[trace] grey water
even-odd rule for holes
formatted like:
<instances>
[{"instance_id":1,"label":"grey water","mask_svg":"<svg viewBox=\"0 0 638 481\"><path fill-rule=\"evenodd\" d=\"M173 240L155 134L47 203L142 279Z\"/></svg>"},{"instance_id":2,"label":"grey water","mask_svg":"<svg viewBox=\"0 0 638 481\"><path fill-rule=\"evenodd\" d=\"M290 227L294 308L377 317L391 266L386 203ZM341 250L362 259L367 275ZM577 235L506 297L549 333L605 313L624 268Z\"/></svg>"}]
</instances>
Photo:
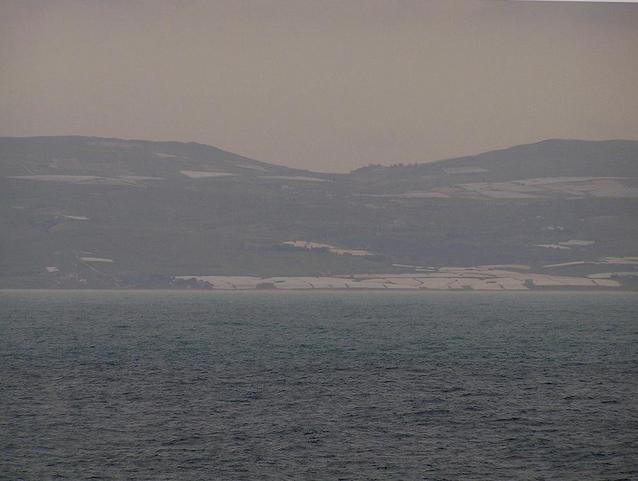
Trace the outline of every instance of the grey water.
<instances>
[{"instance_id":1,"label":"grey water","mask_svg":"<svg viewBox=\"0 0 638 481\"><path fill-rule=\"evenodd\" d=\"M638 295L630 293L564 293L256 292L0 291L0 480L569 480L638 480Z\"/></svg>"}]
</instances>

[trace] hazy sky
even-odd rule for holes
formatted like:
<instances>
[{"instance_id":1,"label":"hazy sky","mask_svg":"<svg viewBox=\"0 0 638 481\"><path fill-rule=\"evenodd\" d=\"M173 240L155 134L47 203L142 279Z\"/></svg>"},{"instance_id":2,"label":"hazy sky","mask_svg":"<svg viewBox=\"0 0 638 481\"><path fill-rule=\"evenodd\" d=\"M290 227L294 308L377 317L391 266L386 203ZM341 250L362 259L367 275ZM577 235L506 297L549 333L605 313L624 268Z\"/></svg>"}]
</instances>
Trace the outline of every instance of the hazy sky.
<instances>
[{"instance_id":1,"label":"hazy sky","mask_svg":"<svg viewBox=\"0 0 638 481\"><path fill-rule=\"evenodd\" d=\"M638 139L638 4L557 3L471 0L464 1L392 0L225 0L221 1L107 0L0 0L0 135L21 136L70 134L203 142L265 161L318 170L346 171L366 164L426 161L555 137L592 139L615 138Z\"/></svg>"}]
</instances>

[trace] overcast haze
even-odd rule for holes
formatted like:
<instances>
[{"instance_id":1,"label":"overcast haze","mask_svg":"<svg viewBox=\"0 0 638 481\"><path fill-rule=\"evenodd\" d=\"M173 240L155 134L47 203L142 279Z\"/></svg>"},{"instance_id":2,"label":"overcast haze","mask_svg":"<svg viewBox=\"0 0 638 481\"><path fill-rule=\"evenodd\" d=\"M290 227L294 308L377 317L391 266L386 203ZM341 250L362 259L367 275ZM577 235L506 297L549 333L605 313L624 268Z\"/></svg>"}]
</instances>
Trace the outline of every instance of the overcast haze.
<instances>
[{"instance_id":1,"label":"overcast haze","mask_svg":"<svg viewBox=\"0 0 638 481\"><path fill-rule=\"evenodd\" d=\"M83 135L203 142L264 161L324 171L347 171L366 164L428 161L555 137L590 139L620 138L638 139L638 5L618 4L475 1L237 1L12 1L2 0L0 20L0 62L2 66L0 136Z\"/></svg>"}]
</instances>

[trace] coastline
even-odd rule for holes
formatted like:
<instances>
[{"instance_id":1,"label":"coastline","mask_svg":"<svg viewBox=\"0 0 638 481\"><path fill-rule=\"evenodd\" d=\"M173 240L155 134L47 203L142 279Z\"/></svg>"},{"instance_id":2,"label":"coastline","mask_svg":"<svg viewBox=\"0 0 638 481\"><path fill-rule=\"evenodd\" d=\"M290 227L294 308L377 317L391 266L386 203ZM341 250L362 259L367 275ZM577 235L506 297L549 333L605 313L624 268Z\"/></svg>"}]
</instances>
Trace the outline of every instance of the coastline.
<instances>
[{"instance_id":1,"label":"coastline","mask_svg":"<svg viewBox=\"0 0 638 481\"><path fill-rule=\"evenodd\" d=\"M133 293L138 292L201 293L252 293L307 293L311 292L316 293L322 292L329 293L368 293L372 292L379 293L418 293L422 294L439 293L487 293L491 294L514 293L526 294L533 293L638 293L638 288L624 287L613 288L603 287L584 287L576 288L572 287L540 288L534 288L521 290L457 289L430 289L396 288L389 289L379 288L324 288L302 289L285 289L281 288L269 289L221 289L199 288L131 287L111 288L89 287L62 287L40 288L10 287L2 287L0 292L115 292L120 293L129 292Z\"/></svg>"}]
</instances>

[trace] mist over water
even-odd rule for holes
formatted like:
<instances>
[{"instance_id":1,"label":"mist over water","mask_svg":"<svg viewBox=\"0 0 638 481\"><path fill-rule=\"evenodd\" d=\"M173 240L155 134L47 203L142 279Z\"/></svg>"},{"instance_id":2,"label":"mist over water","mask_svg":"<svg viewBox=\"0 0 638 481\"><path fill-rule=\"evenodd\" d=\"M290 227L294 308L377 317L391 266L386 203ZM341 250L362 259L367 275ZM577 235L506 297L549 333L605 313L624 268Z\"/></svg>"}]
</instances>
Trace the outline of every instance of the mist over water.
<instances>
[{"instance_id":1,"label":"mist over water","mask_svg":"<svg viewBox=\"0 0 638 481\"><path fill-rule=\"evenodd\" d=\"M637 294L627 293L394 293L300 292L296 293L4 291L0 293L0 455L4 479L29 480L128 479L132 480L271 479L523 480L532 479L591 480L634 479L638 474L634 443L638 434L638 357Z\"/></svg>"}]
</instances>

